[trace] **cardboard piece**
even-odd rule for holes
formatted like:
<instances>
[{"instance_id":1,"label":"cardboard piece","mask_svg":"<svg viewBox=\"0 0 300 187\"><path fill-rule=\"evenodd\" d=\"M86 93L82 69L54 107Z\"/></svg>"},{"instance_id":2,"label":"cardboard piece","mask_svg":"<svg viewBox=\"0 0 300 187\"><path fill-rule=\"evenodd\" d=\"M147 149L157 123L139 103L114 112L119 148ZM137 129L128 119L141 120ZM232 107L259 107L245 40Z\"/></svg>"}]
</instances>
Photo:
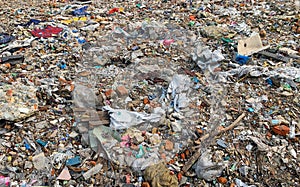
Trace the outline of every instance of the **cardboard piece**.
<instances>
[{"instance_id":1,"label":"cardboard piece","mask_svg":"<svg viewBox=\"0 0 300 187\"><path fill-rule=\"evenodd\" d=\"M268 46L263 46L259 34L256 34L248 38L241 40L238 41L238 53L242 55L248 56L266 49L269 48L269 44Z\"/></svg>"}]
</instances>

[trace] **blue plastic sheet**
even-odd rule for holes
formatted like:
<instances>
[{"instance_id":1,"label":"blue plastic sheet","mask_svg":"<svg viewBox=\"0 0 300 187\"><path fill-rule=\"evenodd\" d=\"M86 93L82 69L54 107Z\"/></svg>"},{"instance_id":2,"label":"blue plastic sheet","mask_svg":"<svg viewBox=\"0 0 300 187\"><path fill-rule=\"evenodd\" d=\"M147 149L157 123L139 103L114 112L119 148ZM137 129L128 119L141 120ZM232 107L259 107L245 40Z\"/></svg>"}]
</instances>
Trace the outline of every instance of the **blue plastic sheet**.
<instances>
[{"instance_id":1,"label":"blue plastic sheet","mask_svg":"<svg viewBox=\"0 0 300 187\"><path fill-rule=\"evenodd\" d=\"M88 13L86 11L88 7L89 6L84 6L82 7L77 9L72 12L73 15L76 16L88 15Z\"/></svg>"},{"instance_id":2,"label":"blue plastic sheet","mask_svg":"<svg viewBox=\"0 0 300 187\"><path fill-rule=\"evenodd\" d=\"M273 81L269 78L265 80L267 81L266 82L271 86L273 86Z\"/></svg>"},{"instance_id":3,"label":"blue plastic sheet","mask_svg":"<svg viewBox=\"0 0 300 187\"><path fill-rule=\"evenodd\" d=\"M0 36L0 44L5 44L13 40L14 38L14 37L4 33L1 33Z\"/></svg>"},{"instance_id":4,"label":"blue plastic sheet","mask_svg":"<svg viewBox=\"0 0 300 187\"><path fill-rule=\"evenodd\" d=\"M40 23L41 21L42 23L42 21L35 19L30 19L27 23L23 24L20 24L20 26L28 27L29 26L32 24L36 25Z\"/></svg>"},{"instance_id":5,"label":"blue plastic sheet","mask_svg":"<svg viewBox=\"0 0 300 187\"><path fill-rule=\"evenodd\" d=\"M80 164L81 162L80 156L74 156L76 157L67 160L66 163L67 166L71 166Z\"/></svg>"}]
</instances>

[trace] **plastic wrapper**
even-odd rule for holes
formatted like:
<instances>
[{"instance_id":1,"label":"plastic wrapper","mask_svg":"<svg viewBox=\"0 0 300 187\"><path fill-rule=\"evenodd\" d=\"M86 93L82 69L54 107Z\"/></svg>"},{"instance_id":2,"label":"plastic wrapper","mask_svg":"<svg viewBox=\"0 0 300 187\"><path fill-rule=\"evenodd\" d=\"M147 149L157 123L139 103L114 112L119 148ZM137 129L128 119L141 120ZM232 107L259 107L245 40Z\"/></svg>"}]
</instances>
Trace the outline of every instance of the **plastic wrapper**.
<instances>
[{"instance_id":1,"label":"plastic wrapper","mask_svg":"<svg viewBox=\"0 0 300 187\"><path fill-rule=\"evenodd\" d=\"M133 126L136 126L143 123L152 122L152 123L160 121L161 115L157 114L150 114L134 112L126 111L128 110L112 109L111 107L107 106L103 108L109 111L110 117L110 127L114 129L124 129L129 128Z\"/></svg>"},{"instance_id":2,"label":"plastic wrapper","mask_svg":"<svg viewBox=\"0 0 300 187\"><path fill-rule=\"evenodd\" d=\"M185 75L174 75L174 76L168 88L168 93L170 93L174 103L174 108L176 111L180 111L180 109L187 107L189 103L189 97L188 97L191 87L192 84L189 78Z\"/></svg>"},{"instance_id":3,"label":"plastic wrapper","mask_svg":"<svg viewBox=\"0 0 300 187\"><path fill-rule=\"evenodd\" d=\"M192 54L192 58L197 64L200 68L205 69L209 69L210 72L213 72L214 69L220 65L217 63L225 58L219 50L211 51L208 46L204 46L201 44L197 44L195 50Z\"/></svg>"},{"instance_id":4,"label":"plastic wrapper","mask_svg":"<svg viewBox=\"0 0 300 187\"><path fill-rule=\"evenodd\" d=\"M196 164L196 169L195 169L197 176L204 179L208 181L212 181L213 180L217 177L221 175L223 170L226 166L226 164L224 163L215 163L211 161L212 155L211 156L208 150L201 155L201 156Z\"/></svg>"},{"instance_id":5,"label":"plastic wrapper","mask_svg":"<svg viewBox=\"0 0 300 187\"><path fill-rule=\"evenodd\" d=\"M75 16L79 16L85 15L89 14L85 11L88 9L88 6L84 6L82 7L77 9L72 12L72 14Z\"/></svg>"}]
</instances>

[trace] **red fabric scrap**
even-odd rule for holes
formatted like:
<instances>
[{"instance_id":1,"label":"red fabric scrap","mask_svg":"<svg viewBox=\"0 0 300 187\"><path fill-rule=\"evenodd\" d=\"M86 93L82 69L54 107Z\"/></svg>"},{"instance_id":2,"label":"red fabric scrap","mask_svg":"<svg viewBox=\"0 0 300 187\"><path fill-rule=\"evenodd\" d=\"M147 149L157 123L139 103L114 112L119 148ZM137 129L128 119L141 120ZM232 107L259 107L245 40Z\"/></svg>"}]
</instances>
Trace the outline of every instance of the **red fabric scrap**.
<instances>
[{"instance_id":1,"label":"red fabric scrap","mask_svg":"<svg viewBox=\"0 0 300 187\"><path fill-rule=\"evenodd\" d=\"M114 8L110 9L108 13L111 14L116 13L114 12L119 12L119 8Z\"/></svg>"},{"instance_id":2,"label":"red fabric scrap","mask_svg":"<svg viewBox=\"0 0 300 187\"><path fill-rule=\"evenodd\" d=\"M49 25L47 26L43 29L35 29L31 31L30 31L32 35L39 38L43 37L44 38L48 38L53 36L53 34L58 34L64 29L57 27L53 27Z\"/></svg>"}]
</instances>

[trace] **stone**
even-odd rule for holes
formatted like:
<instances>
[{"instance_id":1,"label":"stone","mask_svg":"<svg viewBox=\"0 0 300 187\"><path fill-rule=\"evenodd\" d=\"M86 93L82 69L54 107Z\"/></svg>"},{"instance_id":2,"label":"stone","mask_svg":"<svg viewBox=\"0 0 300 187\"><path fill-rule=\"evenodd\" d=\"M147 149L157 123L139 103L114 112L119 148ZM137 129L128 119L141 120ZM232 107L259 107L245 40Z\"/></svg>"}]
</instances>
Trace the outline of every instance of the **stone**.
<instances>
[{"instance_id":1,"label":"stone","mask_svg":"<svg viewBox=\"0 0 300 187\"><path fill-rule=\"evenodd\" d=\"M92 178L90 177L98 173L99 173L103 166L102 164L98 164L83 174L83 176L85 179L86 180L90 178Z\"/></svg>"},{"instance_id":2,"label":"stone","mask_svg":"<svg viewBox=\"0 0 300 187\"><path fill-rule=\"evenodd\" d=\"M117 93L119 97L128 95L128 90L124 87L126 86L121 85L123 86L118 86L116 89L116 93Z\"/></svg>"},{"instance_id":3,"label":"stone","mask_svg":"<svg viewBox=\"0 0 300 187\"><path fill-rule=\"evenodd\" d=\"M16 152L12 151L10 151L9 154L13 156L16 156L18 154Z\"/></svg>"},{"instance_id":4,"label":"stone","mask_svg":"<svg viewBox=\"0 0 300 187\"><path fill-rule=\"evenodd\" d=\"M27 65L26 68L27 71L30 71L34 69L34 66L30 65Z\"/></svg>"},{"instance_id":5,"label":"stone","mask_svg":"<svg viewBox=\"0 0 300 187\"><path fill-rule=\"evenodd\" d=\"M25 161L24 168L25 169L31 169L33 166L32 162L28 161Z\"/></svg>"},{"instance_id":6,"label":"stone","mask_svg":"<svg viewBox=\"0 0 300 187\"><path fill-rule=\"evenodd\" d=\"M18 121L28 117L34 114L37 109L37 105L38 101L36 95L36 90L37 89L32 86L27 86L21 83L17 83L12 85L8 84L2 84L0 87L0 96L4 97L9 91L8 96L6 96L6 102L0 102L0 108L4 111L0 111L0 119L11 121ZM29 101L28 97L29 99L30 97L30 103Z\"/></svg>"},{"instance_id":7,"label":"stone","mask_svg":"<svg viewBox=\"0 0 300 187\"><path fill-rule=\"evenodd\" d=\"M105 90L105 95L107 98L111 98L116 94L114 90L110 89L109 88L106 92Z\"/></svg>"},{"instance_id":8,"label":"stone","mask_svg":"<svg viewBox=\"0 0 300 187\"><path fill-rule=\"evenodd\" d=\"M138 143L142 143L144 140L144 138L141 133L135 133L134 136L135 140L136 139Z\"/></svg>"},{"instance_id":9,"label":"stone","mask_svg":"<svg viewBox=\"0 0 300 187\"><path fill-rule=\"evenodd\" d=\"M43 121L36 123L35 126L37 129L42 129L46 127L48 123L47 121Z\"/></svg>"},{"instance_id":10,"label":"stone","mask_svg":"<svg viewBox=\"0 0 300 187\"><path fill-rule=\"evenodd\" d=\"M155 127L153 128L152 129L152 134L157 134L158 130L159 129Z\"/></svg>"},{"instance_id":11,"label":"stone","mask_svg":"<svg viewBox=\"0 0 300 187\"><path fill-rule=\"evenodd\" d=\"M160 143L161 141L161 137L157 134L155 134L151 136L149 140L152 145L155 145Z\"/></svg>"},{"instance_id":12,"label":"stone","mask_svg":"<svg viewBox=\"0 0 300 187\"><path fill-rule=\"evenodd\" d=\"M166 140L165 143L165 150L170 151L172 151L174 147L174 145L172 141L168 140Z\"/></svg>"},{"instance_id":13,"label":"stone","mask_svg":"<svg viewBox=\"0 0 300 187\"><path fill-rule=\"evenodd\" d=\"M14 160L12 164L15 168L16 165L17 167L19 163L17 159L15 160Z\"/></svg>"},{"instance_id":14,"label":"stone","mask_svg":"<svg viewBox=\"0 0 300 187\"><path fill-rule=\"evenodd\" d=\"M69 137L74 138L79 135L79 134L74 131L72 131L69 135Z\"/></svg>"},{"instance_id":15,"label":"stone","mask_svg":"<svg viewBox=\"0 0 300 187\"><path fill-rule=\"evenodd\" d=\"M19 112L26 114L28 114L30 111L30 109L26 108L19 108L19 110L18 108Z\"/></svg>"},{"instance_id":16,"label":"stone","mask_svg":"<svg viewBox=\"0 0 300 187\"><path fill-rule=\"evenodd\" d=\"M47 163L48 161L43 152L37 155L33 156L32 160L33 162L34 168L38 170L45 170L46 166L47 168L48 163Z\"/></svg>"}]
</instances>

